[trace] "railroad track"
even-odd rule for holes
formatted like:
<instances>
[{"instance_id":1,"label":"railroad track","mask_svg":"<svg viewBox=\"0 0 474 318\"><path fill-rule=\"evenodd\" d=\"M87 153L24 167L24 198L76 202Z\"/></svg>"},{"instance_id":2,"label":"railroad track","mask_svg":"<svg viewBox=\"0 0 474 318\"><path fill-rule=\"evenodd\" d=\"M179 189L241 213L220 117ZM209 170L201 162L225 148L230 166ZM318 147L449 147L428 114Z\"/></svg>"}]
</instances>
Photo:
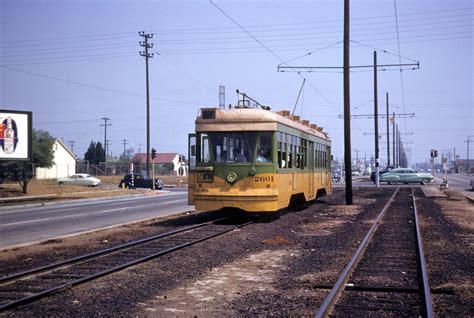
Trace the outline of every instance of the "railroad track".
<instances>
[{"instance_id":1,"label":"railroad track","mask_svg":"<svg viewBox=\"0 0 474 318\"><path fill-rule=\"evenodd\" d=\"M432 305L416 208L416 203L413 188L397 188L352 257L316 314L316 317L339 316L414 316L433 317Z\"/></svg>"},{"instance_id":2,"label":"railroad track","mask_svg":"<svg viewBox=\"0 0 474 318\"><path fill-rule=\"evenodd\" d=\"M239 220L231 216L175 230L107 249L18 273L0 278L0 312L13 309L23 305L28 304L102 277L195 244L224 234L255 222L251 219Z\"/></svg>"}]
</instances>

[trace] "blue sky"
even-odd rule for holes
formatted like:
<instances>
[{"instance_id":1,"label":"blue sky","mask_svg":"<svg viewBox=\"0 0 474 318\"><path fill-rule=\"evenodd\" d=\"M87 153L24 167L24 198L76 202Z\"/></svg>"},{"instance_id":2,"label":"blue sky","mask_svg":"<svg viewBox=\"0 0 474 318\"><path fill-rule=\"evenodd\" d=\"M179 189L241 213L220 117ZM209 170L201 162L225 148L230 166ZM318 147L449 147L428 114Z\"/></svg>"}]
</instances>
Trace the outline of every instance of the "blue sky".
<instances>
[{"instance_id":1,"label":"blue sky","mask_svg":"<svg viewBox=\"0 0 474 318\"><path fill-rule=\"evenodd\" d=\"M108 132L112 153L118 156L123 150L123 138L136 151L146 149L145 61L139 55L139 31L153 32L154 56L150 61L151 126L151 144L161 152L187 153L187 134L193 131L194 120L200 107L218 106L218 85L226 86L226 104L236 104L235 88L243 91L274 110L293 109L303 77L307 80L295 113L325 128L333 139L333 151L336 158L343 158L343 120L338 118L343 109L342 72L338 70L321 70L310 73L277 72L277 65L284 61L293 66L342 66L343 1L214 1L218 6L248 31L254 38L245 32L207 1L103 1L82 0L58 1L2 0L0 6L0 108L34 111L34 128L48 130L53 136L75 142L74 151L82 158L91 140L103 142L102 116L111 118ZM397 0L396 4L398 24L398 45L394 1L351 1L351 65L372 65L374 48L378 50L378 64L410 63L420 61L420 70L404 70L401 77L398 67L379 72L379 112L385 112L385 92L390 93L390 112L415 114L415 118L397 119L406 148L410 148L410 163L425 162L433 148L441 152L456 149L456 153L465 159L467 135L474 135L473 94L473 14L471 1L440 1ZM373 69L354 69L351 75L351 114L369 114L373 112ZM374 154L373 119L352 120L352 138L353 156L369 157ZM381 160L386 161L386 144L381 143ZM378 125L385 132L385 119Z\"/></svg>"}]
</instances>

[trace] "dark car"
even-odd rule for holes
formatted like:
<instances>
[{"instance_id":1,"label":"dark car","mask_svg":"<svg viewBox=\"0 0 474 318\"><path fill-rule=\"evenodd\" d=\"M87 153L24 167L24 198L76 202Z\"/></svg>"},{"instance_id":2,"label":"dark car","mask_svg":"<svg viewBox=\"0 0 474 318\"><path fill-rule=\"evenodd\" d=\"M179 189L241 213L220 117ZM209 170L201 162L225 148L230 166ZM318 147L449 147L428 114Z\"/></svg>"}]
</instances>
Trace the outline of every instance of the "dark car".
<instances>
[{"instance_id":1,"label":"dark car","mask_svg":"<svg viewBox=\"0 0 474 318\"><path fill-rule=\"evenodd\" d=\"M392 166L388 166L386 167L385 168L385 169L379 171L379 177L384 174L390 171L395 168ZM376 182L375 177L375 171L376 170L372 171L370 177L371 181L375 183Z\"/></svg>"},{"instance_id":2,"label":"dark car","mask_svg":"<svg viewBox=\"0 0 474 318\"><path fill-rule=\"evenodd\" d=\"M152 178L149 178L145 176L137 174L126 174L119 184L119 187L132 188L147 188L152 189ZM163 184L160 178L155 178L155 189L160 190L163 188Z\"/></svg>"}]
</instances>

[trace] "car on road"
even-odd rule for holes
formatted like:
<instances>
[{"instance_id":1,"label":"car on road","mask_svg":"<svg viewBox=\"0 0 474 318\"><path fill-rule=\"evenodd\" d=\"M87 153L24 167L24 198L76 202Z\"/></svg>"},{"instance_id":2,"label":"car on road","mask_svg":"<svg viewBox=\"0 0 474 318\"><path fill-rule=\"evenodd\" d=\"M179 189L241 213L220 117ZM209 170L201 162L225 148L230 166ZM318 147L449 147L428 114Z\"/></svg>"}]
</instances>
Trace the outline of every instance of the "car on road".
<instances>
[{"instance_id":1,"label":"car on road","mask_svg":"<svg viewBox=\"0 0 474 318\"><path fill-rule=\"evenodd\" d=\"M402 183L406 184L411 183L419 183L424 185L429 183L433 181L434 177L429 173L421 173L409 168L396 168L380 176L380 182L386 182L389 184L393 184Z\"/></svg>"},{"instance_id":2,"label":"car on road","mask_svg":"<svg viewBox=\"0 0 474 318\"><path fill-rule=\"evenodd\" d=\"M474 178L470 180L470 182L471 190L474 191Z\"/></svg>"},{"instance_id":3,"label":"car on road","mask_svg":"<svg viewBox=\"0 0 474 318\"><path fill-rule=\"evenodd\" d=\"M385 167L385 169L379 171L379 177L383 174L387 173L388 172L394 168L393 166L389 166ZM376 170L372 171L370 177L371 181L375 183L376 182L375 177L375 171Z\"/></svg>"},{"instance_id":4,"label":"car on road","mask_svg":"<svg viewBox=\"0 0 474 318\"><path fill-rule=\"evenodd\" d=\"M340 182L341 180L341 176L337 173L333 173L332 176L332 181L336 182Z\"/></svg>"},{"instance_id":5,"label":"car on road","mask_svg":"<svg viewBox=\"0 0 474 318\"><path fill-rule=\"evenodd\" d=\"M119 184L119 187L132 188L145 188L152 189L153 182L151 177L150 179L146 176L138 174L128 174L123 177ZM160 178L155 178L155 189L160 190L163 188L163 184Z\"/></svg>"},{"instance_id":6,"label":"car on road","mask_svg":"<svg viewBox=\"0 0 474 318\"><path fill-rule=\"evenodd\" d=\"M92 176L88 174L84 174L80 173L79 174L75 174L70 176L71 177L59 178L58 177L57 182L59 186L67 185L91 186L93 187L98 186L101 184L101 180Z\"/></svg>"}]
</instances>

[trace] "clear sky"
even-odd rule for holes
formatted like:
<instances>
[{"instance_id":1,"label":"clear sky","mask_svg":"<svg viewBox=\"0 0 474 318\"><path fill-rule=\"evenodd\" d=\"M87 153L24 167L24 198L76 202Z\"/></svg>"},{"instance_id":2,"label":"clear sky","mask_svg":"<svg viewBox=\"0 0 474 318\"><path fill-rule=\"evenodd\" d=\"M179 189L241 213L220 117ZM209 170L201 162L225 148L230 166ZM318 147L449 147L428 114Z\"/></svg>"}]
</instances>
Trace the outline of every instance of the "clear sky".
<instances>
[{"instance_id":1,"label":"clear sky","mask_svg":"<svg viewBox=\"0 0 474 318\"><path fill-rule=\"evenodd\" d=\"M151 145L161 152L187 153L187 134L193 131L195 118L200 107L219 106L219 85L226 86L226 104L236 104L236 88L275 110L293 109L303 78L307 80L295 112L328 131L333 141L333 153L336 158L343 158L343 120L339 118L343 110L342 70L336 69L305 73L277 72L277 66L283 61L292 66L342 66L343 1L256 1L214 1L216 5L244 28L246 33L208 1L56 0L1 0L0 8L0 108L33 111L33 128L46 130L67 143L75 141L74 152L82 158L91 140L104 142L103 116L110 118L108 133L113 156L123 152L123 138L137 152L146 150L145 61L139 54L139 31L153 33L154 56L150 61ZM397 119L411 163L427 161L430 149L453 151L465 159L467 135L474 135L473 74L473 5L471 0L421 0L373 1L360 0L351 2L351 65L369 65L373 63L373 50L378 49L378 64L391 64L420 62L420 69L402 71L392 67L378 73L379 112L385 112L385 93L389 92L390 112L416 114L413 118ZM353 115L373 113L373 69L353 69L351 76L351 111ZM371 156L374 152L373 119L353 119L352 124L353 157ZM380 160L386 161L386 137L382 137ZM385 133L385 119L380 119L379 128Z\"/></svg>"}]
</instances>

